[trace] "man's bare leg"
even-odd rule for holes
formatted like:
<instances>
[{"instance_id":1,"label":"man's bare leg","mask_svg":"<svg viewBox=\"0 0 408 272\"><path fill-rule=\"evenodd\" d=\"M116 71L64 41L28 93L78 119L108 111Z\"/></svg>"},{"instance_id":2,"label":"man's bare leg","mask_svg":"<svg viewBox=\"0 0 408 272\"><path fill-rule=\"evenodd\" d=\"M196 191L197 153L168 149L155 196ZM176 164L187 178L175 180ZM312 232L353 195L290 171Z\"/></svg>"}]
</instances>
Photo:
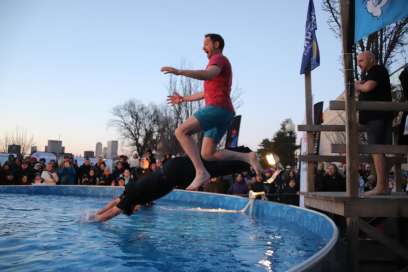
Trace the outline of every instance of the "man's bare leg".
<instances>
[{"instance_id":1,"label":"man's bare leg","mask_svg":"<svg viewBox=\"0 0 408 272\"><path fill-rule=\"evenodd\" d=\"M196 143L190 135L201 130L200 124L198 120L193 116L191 116L175 130L175 135L184 151L191 160L194 166L196 173L196 175L193 181L187 188L187 190L197 190L203 184L210 179L210 175L206 169L201 159L199 151Z\"/></svg>"},{"instance_id":2,"label":"man's bare leg","mask_svg":"<svg viewBox=\"0 0 408 272\"><path fill-rule=\"evenodd\" d=\"M249 164L255 171L257 176L260 176L262 174L263 170L256 156L255 152L244 153L231 151L232 150L226 150L216 151L216 144L213 139L204 136L201 156L206 160L237 160L245 162Z\"/></svg>"},{"instance_id":3,"label":"man's bare leg","mask_svg":"<svg viewBox=\"0 0 408 272\"><path fill-rule=\"evenodd\" d=\"M367 196L376 195L387 193L388 187L387 173L386 168L387 170L385 158L383 154L372 154L374 164L377 178L377 182L375 188L368 192L364 193L364 196Z\"/></svg>"}]
</instances>

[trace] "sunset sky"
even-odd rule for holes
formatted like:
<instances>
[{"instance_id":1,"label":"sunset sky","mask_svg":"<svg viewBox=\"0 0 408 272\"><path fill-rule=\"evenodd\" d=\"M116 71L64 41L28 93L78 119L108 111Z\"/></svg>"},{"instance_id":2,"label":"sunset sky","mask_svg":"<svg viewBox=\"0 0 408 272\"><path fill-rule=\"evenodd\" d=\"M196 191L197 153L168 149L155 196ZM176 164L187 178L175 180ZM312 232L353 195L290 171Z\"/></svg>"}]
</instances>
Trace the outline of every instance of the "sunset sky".
<instances>
[{"instance_id":1,"label":"sunset sky","mask_svg":"<svg viewBox=\"0 0 408 272\"><path fill-rule=\"evenodd\" d=\"M130 99L136 99L144 103L165 103L169 76L160 73L160 67L167 65L178 66L183 62L192 68L203 69L208 61L202 49L203 36L207 33L220 33L224 38L226 43L224 54L230 59L234 73L233 86L242 89L241 99L244 104L237 110L242 116L240 143L256 148L263 138L271 138L285 118L291 118L297 124L302 124L304 117L304 78L299 73L303 48L305 21L308 1L293 0L283 1L258 0L249 2L244 0L206 1L138 1L70 0L63 1L41 0L2 0L0 4L0 95L2 103L0 110L1 121L0 136L17 128L22 129L33 135L37 146L42 150L48 139L61 139L66 147L66 151L81 155L84 150L94 150L96 142L102 142L105 147L108 140L119 139L118 131L108 127L113 107ZM328 101L335 98L343 89L340 42L327 26L327 14L322 11L321 1L315 1L318 28L317 33L321 56L321 66L313 72L313 89L315 101Z\"/></svg>"}]
</instances>

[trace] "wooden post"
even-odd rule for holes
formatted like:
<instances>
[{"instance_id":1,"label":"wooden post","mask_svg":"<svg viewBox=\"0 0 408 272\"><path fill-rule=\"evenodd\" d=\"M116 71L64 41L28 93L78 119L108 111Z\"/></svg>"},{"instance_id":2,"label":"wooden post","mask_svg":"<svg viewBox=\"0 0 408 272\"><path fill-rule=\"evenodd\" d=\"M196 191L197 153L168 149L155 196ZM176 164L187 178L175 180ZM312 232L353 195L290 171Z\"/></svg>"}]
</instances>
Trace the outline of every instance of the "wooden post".
<instances>
[{"instance_id":1,"label":"wooden post","mask_svg":"<svg viewBox=\"0 0 408 272\"><path fill-rule=\"evenodd\" d=\"M305 73L305 84L306 118L306 125L313 125L313 103L312 99L311 76L311 72L309 71ZM311 161L307 161L307 192L314 192L314 163ZM307 132L307 155L313 155L314 137L314 132Z\"/></svg>"},{"instance_id":2,"label":"wooden post","mask_svg":"<svg viewBox=\"0 0 408 272\"><path fill-rule=\"evenodd\" d=\"M347 227L347 231L346 236L347 234L348 254L349 258L348 259L349 267L349 271L359 272L359 256L358 252L359 244L359 235L358 237L359 231L359 219L355 217L352 218L348 218L346 219Z\"/></svg>"},{"instance_id":3,"label":"wooden post","mask_svg":"<svg viewBox=\"0 0 408 272\"><path fill-rule=\"evenodd\" d=\"M358 127L356 111L356 106L354 85L353 68L352 49L354 41L354 0L341 0L341 7L342 36L343 46L344 76L345 89L346 127L346 179L347 195L351 197L358 197L358 163L359 165L358 156Z\"/></svg>"}]
</instances>

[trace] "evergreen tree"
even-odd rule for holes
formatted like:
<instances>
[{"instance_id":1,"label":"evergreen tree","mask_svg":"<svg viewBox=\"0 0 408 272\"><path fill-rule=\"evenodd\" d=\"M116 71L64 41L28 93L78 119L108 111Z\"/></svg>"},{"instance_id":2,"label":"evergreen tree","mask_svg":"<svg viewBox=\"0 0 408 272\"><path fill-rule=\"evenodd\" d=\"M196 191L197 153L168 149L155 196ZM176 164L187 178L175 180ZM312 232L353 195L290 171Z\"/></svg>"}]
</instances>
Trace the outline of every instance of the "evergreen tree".
<instances>
[{"instance_id":1,"label":"evergreen tree","mask_svg":"<svg viewBox=\"0 0 408 272\"><path fill-rule=\"evenodd\" d=\"M296 135L294 123L291 119L285 119L281 124L281 128L276 132L274 136L271 140L267 139L262 140L260 147L257 151L261 156L261 163L263 167L271 167L266 160L266 155L272 153L277 155L280 159L281 164L285 166L288 165L292 166L296 165L295 151L300 147L296 143Z\"/></svg>"}]
</instances>

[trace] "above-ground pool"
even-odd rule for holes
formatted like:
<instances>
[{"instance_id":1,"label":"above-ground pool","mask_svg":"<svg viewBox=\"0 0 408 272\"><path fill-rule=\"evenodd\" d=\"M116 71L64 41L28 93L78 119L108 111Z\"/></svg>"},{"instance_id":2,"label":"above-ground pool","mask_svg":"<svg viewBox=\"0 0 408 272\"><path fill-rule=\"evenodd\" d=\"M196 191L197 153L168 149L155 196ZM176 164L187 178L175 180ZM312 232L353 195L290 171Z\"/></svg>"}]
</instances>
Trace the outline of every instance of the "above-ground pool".
<instances>
[{"instance_id":1,"label":"above-ground pool","mask_svg":"<svg viewBox=\"0 0 408 272\"><path fill-rule=\"evenodd\" d=\"M96 210L121 193L123 189L113 187L63 186L0 186L0 271L100 271L104 270L121 271L280 271L317 269L319 263L332 248L337 238L337 229L332 221L325 216L311 211L265 201L255 201L251 213L229 213L198 211L190 208L218 208L238 210L244 207L248 199L230 196L202 193L194 193L176 190L158 201L151 207L145 208L131 217L122 215L104 223L84 223L82 219L85 214Z\"/></svg>"}]
</instances>

